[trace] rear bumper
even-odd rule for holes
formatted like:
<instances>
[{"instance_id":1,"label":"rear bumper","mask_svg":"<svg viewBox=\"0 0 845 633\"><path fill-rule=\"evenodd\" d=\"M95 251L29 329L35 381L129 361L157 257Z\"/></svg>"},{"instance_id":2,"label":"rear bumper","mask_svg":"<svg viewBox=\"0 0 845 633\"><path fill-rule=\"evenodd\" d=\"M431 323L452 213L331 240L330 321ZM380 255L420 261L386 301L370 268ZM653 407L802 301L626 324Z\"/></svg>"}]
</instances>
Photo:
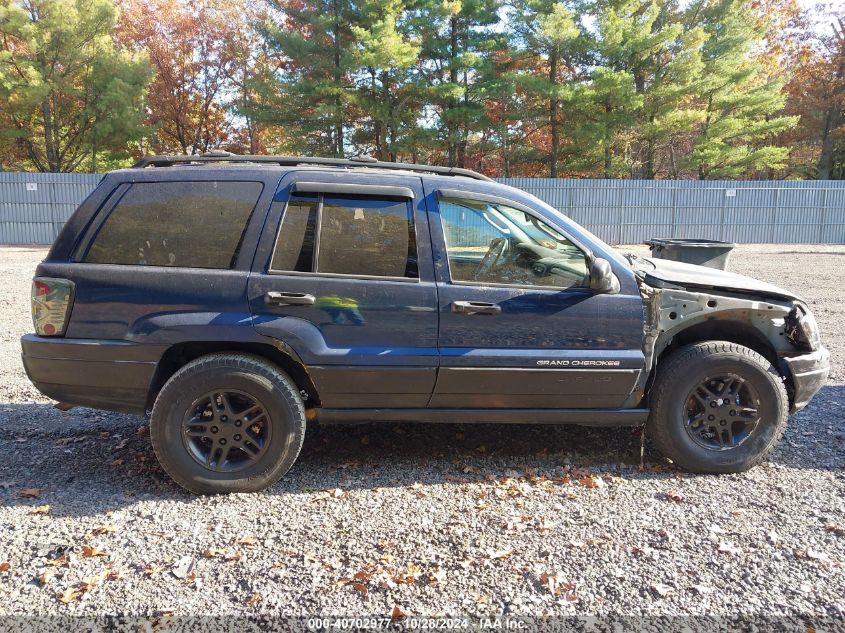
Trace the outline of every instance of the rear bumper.
<instances>
[{"instance_id":1,"label":"rear bumper","mask_svg":"<svg viewBox=\"0 0 845 633\"><path fill-rule=\"evenodd\" d=\"M86 339L72 339L41 337L30 334L21 338L23 364L28 376L37 389L46 396L67 404L138 414L145 412L150 384L162 351L158 346L140 345L125 341Z\"/></svg>"},{"instance_id":2,"label":"rear bumper","mask_svg":"<svg viewBox=\"0 0 845 633\"><path fill-rule=\"evenodd\" d=\"M787 357L783 359L792 378L794 393L791 414L803 409L826 382L830 371L830 354L826 348L822 347L814 352L792 357Z\"/></svg>"}]
</instances>

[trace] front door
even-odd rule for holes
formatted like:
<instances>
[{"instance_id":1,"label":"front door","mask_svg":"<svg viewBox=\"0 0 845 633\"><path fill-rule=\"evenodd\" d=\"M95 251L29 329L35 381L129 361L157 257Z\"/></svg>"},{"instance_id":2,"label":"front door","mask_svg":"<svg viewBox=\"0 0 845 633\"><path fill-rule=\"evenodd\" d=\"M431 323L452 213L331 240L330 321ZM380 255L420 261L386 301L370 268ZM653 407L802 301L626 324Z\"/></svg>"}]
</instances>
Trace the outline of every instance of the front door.
<instances>
[{"instance_id":1,"label":"front door","mask_svg":"<svg viewBox=\"0 0 845 633\"><path fill-rule=\"evenodd\" d=\"M249 299L255 327L260 333L283 341L299 355L316 386L323 408L425 407L433 391L437 365L437 303L426 214L419 177L303 171L290 174L282 181L271 208L249 281Z\"/></svg>"},{"instance_id":2,"label":"front door","mask_svg":"<svg viewBox=\"0 0 845 633\"><path fill-rule=\"evenodd\" d=\"M557 227L520 203L505 204L490 202L491 197L449 190L446 195L429 197L432 238L439 295L441 365L430 407L447 408L619 408L630 396L644 364L642 350L642 301L638 294L597 294L589 288L589 256Z\"/></svg>"}]
</instances>

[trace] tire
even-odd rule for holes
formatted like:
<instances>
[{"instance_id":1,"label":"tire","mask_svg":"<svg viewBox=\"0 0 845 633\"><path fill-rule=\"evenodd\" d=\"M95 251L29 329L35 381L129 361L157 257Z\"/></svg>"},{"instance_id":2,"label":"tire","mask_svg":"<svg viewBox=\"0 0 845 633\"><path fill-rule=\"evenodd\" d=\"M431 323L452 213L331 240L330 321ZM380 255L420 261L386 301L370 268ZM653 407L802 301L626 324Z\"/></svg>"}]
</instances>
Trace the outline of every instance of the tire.
<instances>
[{"instance_id":1,"label":"tire","mask_svg":"<svg viewBox=\"0 0 845 633\"><path fill-rule=\"evenodd\" d=\"M256 356L238 353L219 353L201 357L183 366L169 379L160 392L153 407L150 424L152 445L160 464L175 482L192 493L213 494L260 491L278 481L292 466L299 454L304 438L306 421L304 408L299 391L291 379L277 367Z\"/></svg>"},{"instance_id":2,"label":"tire","mask_svg":"<svg viewBox=\"0 0 845 633\"><path fill-rule=\"evenodd\" d=\"M722 341L707 341L679 348L661 362L650 395L651 411L647 426L647 433L662 454L684 469L699 473L736 473L750 469L765 460L784 433L788 418L789 403L783 380L769 361L755 351L738 344Z\"/></svg>"}]
</instances>

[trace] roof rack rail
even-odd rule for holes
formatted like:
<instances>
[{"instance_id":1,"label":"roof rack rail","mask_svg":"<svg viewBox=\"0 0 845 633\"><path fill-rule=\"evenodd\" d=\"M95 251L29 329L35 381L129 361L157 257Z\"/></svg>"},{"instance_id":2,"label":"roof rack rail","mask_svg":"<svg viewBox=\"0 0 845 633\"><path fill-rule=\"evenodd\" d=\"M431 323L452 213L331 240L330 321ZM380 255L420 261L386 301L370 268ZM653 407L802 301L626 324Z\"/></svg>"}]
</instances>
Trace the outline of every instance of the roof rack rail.
<instances>
[{"instance_id":1,"label":"roof rack rail","mask_svg":"<svg viewBox=\"0 0 845 633\"><path fill-rule=\"evenodd\" d=\"M181 164L226 162L275 164L282 166L312 166L369 168L421 172L450 176L462 176L478 180L492 181L492 179L478 172L461 168L379 161L369 156L360 156L349 159L310 157L259 155L241 155L218 150L194 156L188 155L153 156L141 158L134 164L132 168L165 167Z\"/></svg>"}]
</instances>

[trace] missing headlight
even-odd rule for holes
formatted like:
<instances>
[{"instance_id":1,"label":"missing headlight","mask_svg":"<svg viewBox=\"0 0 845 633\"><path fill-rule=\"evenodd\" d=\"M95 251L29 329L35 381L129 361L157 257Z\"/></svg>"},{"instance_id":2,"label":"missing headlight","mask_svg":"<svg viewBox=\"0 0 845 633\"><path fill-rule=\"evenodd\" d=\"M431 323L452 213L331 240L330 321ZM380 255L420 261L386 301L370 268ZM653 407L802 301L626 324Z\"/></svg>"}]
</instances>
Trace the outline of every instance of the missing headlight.
<instances>
[{"instance_id":1,"label":"missing headlight","mask_svg":"<svg viewBox=\"0 0 845 633\"><path fill-rule=\"evenodd\" d=\"M796 304L785 320L786 324L785 332L788 339L799 349L807 351L814 351L820 347L820 337L817 323L814 317L807 307L801 304Z\"/></svg>"}]
</instances>

